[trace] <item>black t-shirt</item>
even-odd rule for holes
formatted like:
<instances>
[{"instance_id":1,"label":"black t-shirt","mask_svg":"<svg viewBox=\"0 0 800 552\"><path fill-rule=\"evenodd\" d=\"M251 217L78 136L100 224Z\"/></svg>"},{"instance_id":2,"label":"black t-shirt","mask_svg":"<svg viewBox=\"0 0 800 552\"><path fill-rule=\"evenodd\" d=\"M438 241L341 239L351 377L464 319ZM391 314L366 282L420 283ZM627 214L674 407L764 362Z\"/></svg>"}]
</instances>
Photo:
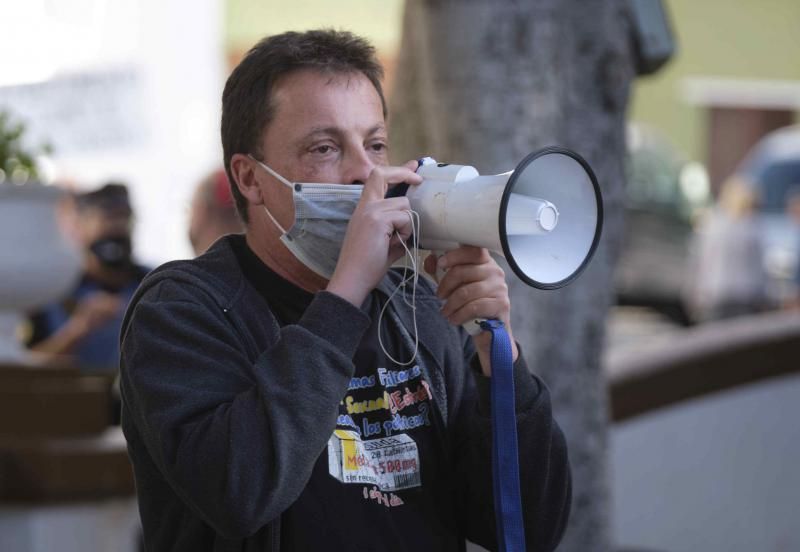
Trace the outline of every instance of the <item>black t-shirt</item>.
<instances>
[{"instance_id":1,"label":"black t-shirt","mask_svg":"<svg viewBox=\"0 0 800 552\"><path fill-rule=\"evenodd\" d=\"M361 307L373 320L354 356L355 372L347 392L340 403L337 427L315 464L309 481L296 502L281 517L281 550L390 551L461 550L456 527L451 475L446 460L444 436L440 419L435 411L430 389L416 362L402 367L389 360L379 345L378 330L387 351L398 361L407 361L412 354L397 331L388 331L389 318L385 317L380 329L377 320L386 298L374 290ZM291 284L266 267L241 238L234 243L237 258L250 283L261 293L282 325L296 323L314 296ZM298 408L314 397L297 397Z\"/></svg>"}]
</instances>

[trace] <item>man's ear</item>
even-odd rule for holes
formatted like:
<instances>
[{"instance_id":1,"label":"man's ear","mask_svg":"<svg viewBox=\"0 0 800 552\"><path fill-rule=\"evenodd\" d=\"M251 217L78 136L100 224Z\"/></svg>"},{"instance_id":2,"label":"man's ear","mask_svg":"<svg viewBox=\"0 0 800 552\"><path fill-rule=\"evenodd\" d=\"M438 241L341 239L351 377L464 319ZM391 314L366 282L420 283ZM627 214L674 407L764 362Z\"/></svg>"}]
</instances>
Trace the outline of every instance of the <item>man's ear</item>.
<instances>
[{"instance_id":1,"label":"man's ear","mask_svg":"<svg viewBox=\"0 0 800 552\"><path fill-rule=\"evenodd\" d=\"M242 195L247 199L249 204L260 205L264 204L262 193L256 177L256 163L249 156L238 153L233 155L230 162L232 175L235 181L235 184Z\"/></svg>"}]
</instances>

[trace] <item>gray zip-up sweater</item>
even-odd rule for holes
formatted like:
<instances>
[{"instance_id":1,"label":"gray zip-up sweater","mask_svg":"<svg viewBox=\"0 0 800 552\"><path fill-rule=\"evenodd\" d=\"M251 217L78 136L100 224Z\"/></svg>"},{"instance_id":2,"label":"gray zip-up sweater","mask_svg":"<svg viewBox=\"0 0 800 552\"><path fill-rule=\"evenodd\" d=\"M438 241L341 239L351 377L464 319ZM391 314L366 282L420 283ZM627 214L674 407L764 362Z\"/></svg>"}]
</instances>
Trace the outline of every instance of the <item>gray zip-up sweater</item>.
<instances>
[{"instance_id":1,"label":"gray zip-up sweater","mask_svg":"<svg viewBox=\"0 0 800 552\"><path fill-rule=\"evenodd\" d=\"M217 242L206 254L194 260L170 262L149 274L130 303L121 334L122 424L134 469L147 550L160 551L278 551L280 546L280 516L300 494L335 427L338 409L354 370L352 357L371 320L366 314L338 296L324 291L317 294L297 324L280 327L263 298L244 277L227 237ZM462 536L489 548L496 548L492 490L488 379L479 373L470 337L439 315L440 302L422 278L416 297L422 371L431 386L437 411L447 430L446 448L454 475L453 497ZM519 359L515 365L516 404L524 517L528 550L553 550L560 540L570 511L571 481L564 437L552 418L547 390ZM388 316L397 331L407 332L411 321L409 309L399 309ZM388 295L399 277L391 270L377 290Z\"/></svg>"}]
</instances>

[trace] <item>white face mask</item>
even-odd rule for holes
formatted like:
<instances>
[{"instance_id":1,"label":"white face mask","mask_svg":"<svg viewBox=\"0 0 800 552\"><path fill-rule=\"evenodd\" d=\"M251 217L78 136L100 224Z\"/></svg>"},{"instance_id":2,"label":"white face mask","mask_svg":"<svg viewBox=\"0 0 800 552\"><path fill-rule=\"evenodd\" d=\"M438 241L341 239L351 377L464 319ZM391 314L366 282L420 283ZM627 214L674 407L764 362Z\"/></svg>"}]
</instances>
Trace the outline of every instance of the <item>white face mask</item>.
<instances>
[{"instance_id":1,"label":"white face mask","mask_svg":"<svg viewBox=\"0 0 800 552\"><path fill-rule=\"evenodd\" d=\"M250 156L255 161L270 174L293 191L295 218L293 225L288 231L281 226L265 205L264 210L276 226L282 233L281 240L287 248L300 262L325 279L330 279L336 267L349 220L361 197L363 185L324 184L314 183L292 183L263 163Z\"/></svg>"},{"instance_id":2,"label":"white face mask","mask_svg":"<svg viewBox=\"0 0 800 552\"><path fill-rule=\"evenodd\" d=\"M287 232L264 205L264 210L278 229L282 232L281 240L293 255L308 268L328 280L332 277L337 264L349 221L361 197L364 185L323 184L317 183L293 183L250 155L252 159L271 175L292 190L295 212L295 222ZM414 350L409 360L401 361L393 358L383 344L380 331L378 331L379 345L389 359L401 366L410 365L416 358L419 342L416 318L416 287L418 276L416 261L418 257L419 215L413 211L408 211L412 226L412 250L402 244L406 250L406 265L403 272L403 279L390 295L380 312L378 324L382 325L386 308L397 293L403 290L403 301L413 312ZM410 294L406 290L406 286L410 281L412 288Z\"/></svg>"}]
</instances>

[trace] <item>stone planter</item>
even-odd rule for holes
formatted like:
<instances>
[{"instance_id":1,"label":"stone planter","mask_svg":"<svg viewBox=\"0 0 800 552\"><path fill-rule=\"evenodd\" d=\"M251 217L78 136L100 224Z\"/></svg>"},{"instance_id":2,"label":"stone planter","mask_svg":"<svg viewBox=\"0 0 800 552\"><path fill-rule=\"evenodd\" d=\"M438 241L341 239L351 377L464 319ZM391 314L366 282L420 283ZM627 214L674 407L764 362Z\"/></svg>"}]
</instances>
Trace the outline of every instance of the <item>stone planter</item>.
<instances>
[{"instance_id":1,"label":"stone planter","mask_svg":"<svg viewBox=\"0 0 800 552\"><path fill-rule=\"evenodd\" d=\"M23 361L27 355L15 336L23 313L62 297L74 284L80 273L81 259L77 246L67 239L57 222L56 206L65 193L59 189L38 184L29 184L22 186L2 184L0 188L0 362Z\"/></svg>"}]
</instances>

